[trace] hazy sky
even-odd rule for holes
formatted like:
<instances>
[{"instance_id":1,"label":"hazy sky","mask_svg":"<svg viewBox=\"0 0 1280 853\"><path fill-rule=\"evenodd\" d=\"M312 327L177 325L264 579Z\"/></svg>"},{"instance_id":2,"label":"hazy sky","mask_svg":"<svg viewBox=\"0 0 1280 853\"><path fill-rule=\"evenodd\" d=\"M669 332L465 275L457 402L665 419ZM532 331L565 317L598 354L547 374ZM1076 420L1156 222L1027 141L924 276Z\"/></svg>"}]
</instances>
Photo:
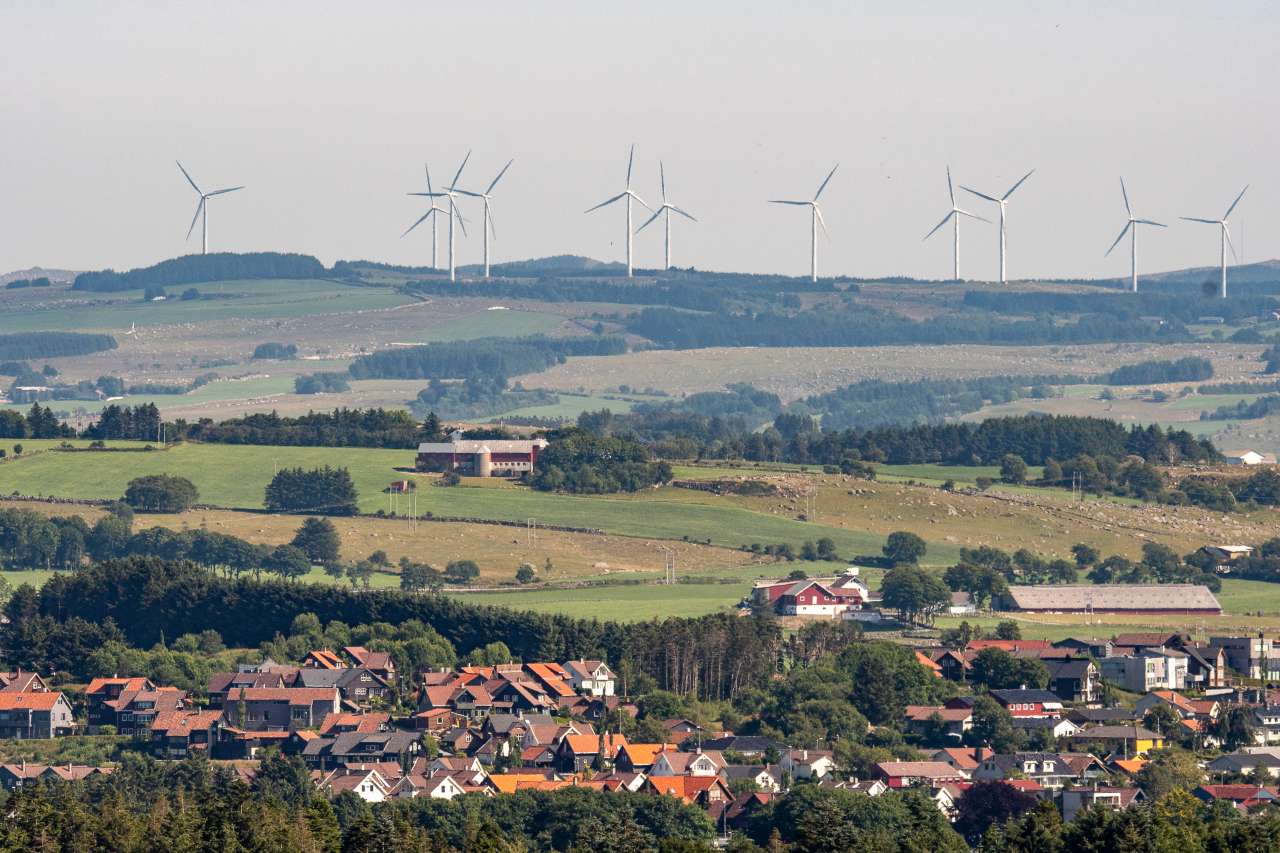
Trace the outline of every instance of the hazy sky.
<instances>
[{"instance_id":1,"label":"hazy sky","mask_svg":"<svg viewBox=\"0 0 1280 853\"><path fill-rule=\"evenodd\" d=\"M1125 221L1117 178L1124 174L1137 212L1172 226L1143 232L1139 260L1148 271L1217 262L1217 236L1209 226L1177 222L1177 215L1218 217L1245 183L1253 185L1232 220L1243 225L1248 260L1280 255L1277 72L1280 66L1280 6L1272 2L943 3L659 2L610 3L71 2L0 4L0 131L0 271L24 267L126 268L199 249L198 232L183 242L197 200L173 163L178 157L206 189L245 183L247 190L212 201L210 240L213 250L280 250L407 263L430 262L429 228L398 236L423 210L406 192L421 188L424 160L442 182L474 148L462 185L484 186L509 157L516 161L496 192L494 261L564 253L622 259L624 226L620 204L584 217L582 210L622 190L628 145L638 145L634 187L652 204L658 196L658 159L665 160L670 198L701 220L675 225L675 264L717 269L807 273L809 224L804 210L764 204L767 197L806 198L835 161L842 164L822 200L833 242L820 245L820 268L828 274L950 276L950 234L920 239L948 209L943 166L949 163L958 181L998 195L1031 167L1039 169L1010 202L1009 276L1094 276L1127 274L1127 251L1101 257ZM966 277L991 278L997 261L994 227L964 223L961 268ZM651 227L636 238L638 265L661 263L661 228ZM458 246L459 263L479 261L480 243L476 230ZM960 204L988 216L993 206L968 196Z\"/></svg>"}]
</instances>

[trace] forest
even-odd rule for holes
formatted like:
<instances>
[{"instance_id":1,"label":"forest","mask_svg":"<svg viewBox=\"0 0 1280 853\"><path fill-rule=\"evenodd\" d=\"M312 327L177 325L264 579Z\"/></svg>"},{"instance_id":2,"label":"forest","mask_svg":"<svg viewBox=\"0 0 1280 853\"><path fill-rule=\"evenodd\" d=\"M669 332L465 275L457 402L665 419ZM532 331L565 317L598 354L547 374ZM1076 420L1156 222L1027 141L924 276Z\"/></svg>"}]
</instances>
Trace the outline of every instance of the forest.
<instances>
[{"instance_id":1,"label":"forest","mask_svg":"<svg viewBox=\"0 0 1280 853\"><path fill-rule=\"evenodd\" d=\"M457 379L478 378L505 379L512 376L537 372L562 362L569 356L622 354L628 351L625 338L613 336L589 336L564 338L528 337L524 338L486 338L460 342L445 342L380 351L357 358L348 368L355 379L387 378L412 379Z\"/></svg>"},{"instance_id":2,"label":"forest","mask_svg":"<svg viewBox=\"0 0 1280 853\"><path fill-rule=\"evenodd\" d=\"M85 355L118 348L117 341L110 335L104 334L55 331L40 331L0 334L0 360L21 360Z\"/></svg>"},{"instance_id":3,"label":"forest","mask_svg":"<svg viewBox=\"0 0 1280 853\"><path fill-rule=\"evenodd\" d=\"M1263 315L1276 307L1276 300L1261 296L1245 296L1233 285L1231 297L1224 300L1213 294L1203 295L1188 292L1185 288L1176 293L1156 292L1156 284L1148 282L1144 293L1106 292L1092 293L1037 291L1022 292L966 291L962 303L970 307L1007 315L1062 315L1101 314L1129 320L1145 317L1158 317L1190 324L1205 316L1218 316L1229 322Z\"/></svg>"},{"instance_id":4,"label":"forest","mask_svg":"<svg viewBox=\"0 0 1280 853\"><path fill-rule=\"evenodd\" d=\"M1168 342L1190 340L1191 336L1180 323L1145 322L1103 314L1082 316L1074 322L1061 324L1046 320L1013 320L993 315L942 316L918 322L893 313L859 306L856 311L813 310L786 314L769 312L698 314L667 308L649 308L622 320L629 331L672 349L754 346L771 347L856 347L919 344L988 344L1009 345L1078 344L1117 341L1153 341Z\"/></svg>"},{"instance_id":5,"label":"forest","mask_svg":"<svg viewBox=\"0 0 1280 853\"><path fill-rule=\"evenodd\" d=\"M324 278L327 272L320 261L309 255L270 252L240 253L222 253L187 255L166 260L150 266L119 272L110 269L76 275L72 289L77 291L114 292L157 286L176 285L228 280L267 279L301 279Z\"/></svg>"}]
</instances>

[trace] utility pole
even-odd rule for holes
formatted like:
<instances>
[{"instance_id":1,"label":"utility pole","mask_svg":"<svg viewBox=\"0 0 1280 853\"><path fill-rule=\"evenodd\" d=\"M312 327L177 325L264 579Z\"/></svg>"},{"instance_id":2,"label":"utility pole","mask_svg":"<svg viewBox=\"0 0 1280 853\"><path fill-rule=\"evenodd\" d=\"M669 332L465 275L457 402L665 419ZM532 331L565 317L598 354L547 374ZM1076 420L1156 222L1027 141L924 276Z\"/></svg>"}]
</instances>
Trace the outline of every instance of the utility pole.
<instances>
[{"instance_id":1,"label":"utility pole","mask_svg":"<svg viewBox=\"0 0 1280 853\"><path fill-rule=\"evenodd\" d=\"M671 585L676 582L676 563L674 550L668 546L659 544L657 547L664 552L665 557L664 564L664 584Z\"/></svg>"}]
</instances>

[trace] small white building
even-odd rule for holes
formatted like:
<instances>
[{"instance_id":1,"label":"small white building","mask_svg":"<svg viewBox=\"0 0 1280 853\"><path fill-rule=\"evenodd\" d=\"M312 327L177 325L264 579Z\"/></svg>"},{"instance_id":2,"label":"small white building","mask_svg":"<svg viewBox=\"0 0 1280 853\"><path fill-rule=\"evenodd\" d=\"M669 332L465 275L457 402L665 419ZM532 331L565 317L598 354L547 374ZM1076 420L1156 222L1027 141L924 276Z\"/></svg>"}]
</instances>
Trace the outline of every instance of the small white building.
<instances>
[{"instance_id":1,"label":"small white building","mask_svg":"<svg viewBox=\"0 0 1280 853\"><path fill-rule=\"evenodd\" d=\"M567 661L562 668L568 675L571 686L580 694L592 696L614 696L616 676L604 661L592 660Z\"/></svg>"},{"instance_id":2,"label":"small white building","mask_svg":"<svg viewBox=\"0 0 1280 853\"><path fill-rule=\"evenodd\" d=\"M1276 457L1274 453L1260 453L1250 449L1240 451L1225 453L1225 461L1230 465L1238 465L1253 466L1266 464L1271 465L1276 464Z\"/></svg>"}]
</instances>

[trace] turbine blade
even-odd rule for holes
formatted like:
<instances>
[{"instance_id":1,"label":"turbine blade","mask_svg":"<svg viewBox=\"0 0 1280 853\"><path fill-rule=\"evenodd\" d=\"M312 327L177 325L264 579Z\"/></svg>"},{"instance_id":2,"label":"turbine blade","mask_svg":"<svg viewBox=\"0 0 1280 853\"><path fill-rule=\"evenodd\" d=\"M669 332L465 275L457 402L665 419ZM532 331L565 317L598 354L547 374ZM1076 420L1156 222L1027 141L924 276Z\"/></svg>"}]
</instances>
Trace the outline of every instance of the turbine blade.
<instances>
[{"instance_id":1,"label":"turbine blade","mask_svg":"<svg viewBox=\"0 0 1280 853\"><path fill-rule=\"evenodd\" d=\"M811 205L815 216L824 234L829 241L830 239L830 235L825 224L825 221L822 215L820 208L817 204Z\"/></svg>"},{"instance_id":2,"label":"turbine blade","mask_svg":"<svg viewBox=\"0 0 1280 853\"><path fill-rule=\"evenodd\" d=\"M1178 217L1183 220L1216 225L1220 224L1220 220L1207 219L1203 218L1187 217Z\"/></svg>"},{"instance_id":3,"label":"turbine blade","mask_svg":"<svg viewBox=\"0 0 1280 853\"><path fill-rule=\"evenodd\" d=\"M635 146L633 142L631 146L629 156L626 180L626 186L629 190L631 180Z\"/></svg>"},{"instance_id":4,"label":"turbine blade","mask_svg":"<svg viewBox=\"0 0 1280 853\"><path fill-rule=\"evenodd\" d=\"M418 226L428 219L438 209L434 207L430 209L421 217L410 226L406 231L402 233L401 238L405 237Z\"/></svg>"},{"instance_id":5,"label":"turbine blade","mask_svg":"<svg viewBox=\"0 0 1280 853\"><path fill-rule=\"evenodd\" d=\"M497 238L496 233L496 227L493 215L491 209L486 205L486 213L488 220L490 232L495 242Z\"/></svg>"},{"instance_id":6,"label":"turbine blade","mask_svg":"<svg viewBox=\"0 0 1280 853\"><path fill-rule=\"evenodd\" d=\"M1228 246L1231 250L1233 258L1238 262L1238 255L1230 235L1229 229L1225 221L1220 223Z\"/></svg>"},{"instance_id":7,"label":"turbine blade","mask_svg":"<svg viewBox=\"0 0 1280 853\"><path fill-rule=\"evenodd\" d=\"M989 223L991 222L991 220L979 215L974 214L966 210L958 208L954 208L954 212L960 215L966 216L974 219Z\"/></svg>"},{"instance_id":8,"label":"turbine blade","mask_svg":"<svg viewBox=\"0 0 1280 853\"><path fill-rule=\"evenodd\" d=\"M465 225L465 220L462 215L453 198L450 196L450 202L452 215L456 216L459 226L462 231L464 238L467 234Z\"/></svg>"},{"instance_id":9,"label":"turbine blade","mask_svg":"<svg viewBox=\"0 0 1280 853\"><path fill-rule=\"evenodd\" d=\"M461 174L470 157L472 152L469 151L459 168L450 186L457 186Z\"/></svg>"},{"instance_id":10,"label":"turbine blade","mask_svg":"<svg viewBox=\"0 0 1280 853\"><path fill-rule=\"evenodd\" d=\"M493 180L486 191L486 195L490 194L514 161L512 158L508 162Z\"/></svg>"},{"instance_id":11,"label":"turbine blade","mask_svg":"<svg viewBox=\"0 0 1280 853\"><path fill-rule=\"evenodd\" d=\"M655 210L646 203L646 202L635 193L630 191L624 192L624 195L628 195L644 207L652 212Z\"/></svg>"},{"instance_id":12,"label":"turbine blade","mask_svg":"<svg viewBox=\"0 0 1280 853\"><path fill-rule=\"evenodd\" d=\"M467 196L469 197L480 198L484 197L484 194L476 192L465 190L455 187L450 187L447 189L451 192Z\"/></svg>"},{"instance_id":13,"label":"turbine blade","mask_svg":"<svg viewBox=\"0 0 1280 853\"><path fill-rule=\"evenodd\" d=\"M955 201L954 190L950 173L949 164L946 168L946 172L949 195L953 209L955 206Z\"/></svg>"},{"instance_id":14,"label":"turbine blade","mask_svg":"<svg viewBox=\"0 0 1280 853\"><path fill-rule=\"evenodd\" d=\"M636 229L635 233L639 233L645 229L650 224L658 218L661 213L666 207L664 206L657 211L643 223L640 227Z\"/></svg>"},{"instance_id":15,"label":"turbine blade","mask_svg":"<svg viewBox=\"0 0 1280 853\"><path fill-rule=\"evenodd\" d=\"M1249 187L1245 187L1232 203L1222 218L1223 220L1227 220Z\"/></svg>"},{"instance_id":16,"label":"turbine blade","mask_svg":"<svg viewBox=\"0 0 1280 853\"><path fill-rule=\"evenodd\" d=\"M665 180L664 165L660 159L660 181L662 200L665 205L666 202Z\"/></svg>"},{"instance_id":17,"label":"turbine blade","mask_svg":"<svg viewBox=\"0 0 1280 853\"><path fill-rule=\"evenodd\" d=\"M203 195L198 203L198 204L186 237L188 240L193 230L196 223L205 205L205 199Z\"/></svg>"},{"instance_id":18,"label":"turbine blade","mask_svg":"<svg viewBox=\"0 0 1280 853\"><path fill-rule=\"evenodd\" d=\"M196 192L202 196L204 195L191 177L179 161L175 161L185 177Z\"/></svg>"},{"instance_id":19,"label":"turbine blade","mask_svg":"<svg viewBox=\"0 0 1280 853\"><path fill-rule=\"evenodd\" d=\"M955 215L957 211L953 209L932 229L922 238L922 242L930 237L951 219L953 215Z\"/></svg>"},{"instance_id":20,"label":"turbine blade","mask_svg":"<svg viewBox=\"0 0 1280 853\"><path fill-rule=\"evenodd\" d=\"M243 185L235 187L217 190L208 193L206 197L208 197L233 192L245 188Z\"/></svg>"},{"instance_id":21,"label":"turbine blade","mask_svg":"<svg viewBox=\"0 0 1280 853\"><path fill-rule=\"evenodd\" d=\"M783 200L768 200L767 203L781 204L803 206L807 206L811 203L807 201Z\"/></svg>"},{"instance_id":22,"label":"turbine blade","mask_svg":"<svg viewBox=\"0 0 1280 853\"><path fill-rule=\"evenodd\" d=\"M1167 227L1165 224L1150 220L1145 219L1133 220L1139 224L1144 224L1156 226L1161 227Z\"/></svg>"},{"instance_id":23,"label":"turbine blade","mask_svg":"<svg viewBox=\"0 0 1280 853\"><path fill-rule=\"evenodd\" d=\"M426 176L426 180L428 187L428 193L434 192L433 190L431 178L430 179L429 164L424 164L424 169Z\"/></svg>"},{"instance_id":24,"label":"turbine blade","mask_svg":"<svg viewBox=\"0 0 1280 853\"><path fill-rule=\"evenodd\" d=\"M448 192L442 192L438 193L434 192L410 192L405 194L411 196L436 198L449 196Z\"/></svg>"},{"instance_id":25,"label":"turbine blade","mask_svg":"<svg viewBox=\"0 0 1280 853\"><path fill-rule=\"evenodd\" d=\"M1007 200L1021 185L1026 180L1036 171L1033 169L1026 174L1005 193L1001 200Z\"/></svg>"},{"instance_id":26,"label":"turbine blade","mask_svg":"<svg viewBox=\"0 0 1280 853\"><path fill-rule=\"evenodd\" d=\"M837 163L826 177L818 189L814 196L813 201L817 201L817 200L824 190L837 169L839 164Z\"/></svg>"},{"instance_id":27,"label":"turbine blade","mask_svg":"<svg viewBox=\"0 0 1280 853\"><path fill-rule=\"evenodd\" d=\"M1127 192L1122 175L1120 178L1120 183L1127 214L1132 218L1132 212L1129 199L1128 200Z\"/></svg>"},{"instance_id":28,"label":"turbine blade","mask_svg":"<svg viewBox=\"0 0 1280 853\"><path fill-rule=\"evenodd\" d=\"M588 213L611 204L627 196L629 193L625 192L619 194L584 211L584 213Z\"/></svg>"},{"instance_id":29,"label":"turbine blade","mask_svg":"<svg viewBox=\"0 0 1280 853\"><path fill-rule=\"evenodd\" d=\"M680 208L673 205L666 205L669 209L695 222L699 221L694 216Z\"/></svg>"},{"instance_id":30,"label":"turbine blade","mask_svg":"<svg viewBox=\"0 0 1280 853\"><path fill-rule=\"evenodd\" d=\"M999 203L998 202L1002 200L962 185L961 189L971 193L986 200Z\"/></svg>"},{"instance_id":31,"label":"turbine blade","mask_svg":"<svg viewBox=\"0 0 1280 853\"><path fill-rule=\"evenodd\" d=\"M1111 252L1119 243L1133 225L1133 220L1129 220L1126 224L1116 239L1104 254L1104 257L1108 256Z\"/></svg>"}]
</instances>

